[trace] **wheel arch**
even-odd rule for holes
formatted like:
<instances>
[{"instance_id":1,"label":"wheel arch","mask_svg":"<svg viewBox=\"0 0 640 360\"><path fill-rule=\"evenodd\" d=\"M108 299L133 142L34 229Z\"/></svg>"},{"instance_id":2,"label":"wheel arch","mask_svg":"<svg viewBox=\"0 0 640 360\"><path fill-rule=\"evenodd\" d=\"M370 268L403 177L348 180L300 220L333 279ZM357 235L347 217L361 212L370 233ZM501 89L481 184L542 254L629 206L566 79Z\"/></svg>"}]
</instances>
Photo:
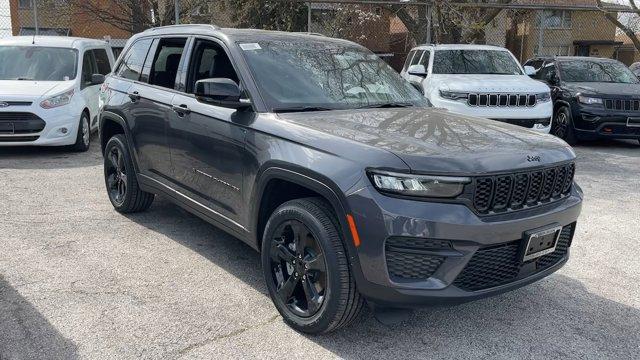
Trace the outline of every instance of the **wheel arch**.
<instances>
[{"instance_id":1,"label":"wheel arch","mask_svg":"<svg viewBox=\"0 0 640 360\"><path fill-rule=\"evenodd\" d=\"M284 166L280 165L269 167L260 173L252 198L259 200L252 209L251 216L253 220L251 227L255 236L255 248L260 249L263 233L267 220L274 210L284 202L298 198L317 196L325 200L334 212L342 234L342 240L350 260L354 260L356 252L352 236L347 221L349 210L347 202L338 186L332 181L320 174L308 170ZM276 191L280 189L286 189L286 192Z\"/></svg>"},{"instance_id":2,"label":"wheel arch","mask_svg":"<svg viewBox=\"0 0 640 360\"><path fill-rule=\"evenodd\" d=\"M135 169L136 175L139 171L137 158L137 154L134 150L132 137L128 125L124 118L117 114L107 111L103 111L99 121L99 137L101 149L101 153L104 155L105 148L108 141L111 137L117 134L123 134L127 141L127 145L129 152L132 156L133 164Z\"/></svg>"}]
</instances>

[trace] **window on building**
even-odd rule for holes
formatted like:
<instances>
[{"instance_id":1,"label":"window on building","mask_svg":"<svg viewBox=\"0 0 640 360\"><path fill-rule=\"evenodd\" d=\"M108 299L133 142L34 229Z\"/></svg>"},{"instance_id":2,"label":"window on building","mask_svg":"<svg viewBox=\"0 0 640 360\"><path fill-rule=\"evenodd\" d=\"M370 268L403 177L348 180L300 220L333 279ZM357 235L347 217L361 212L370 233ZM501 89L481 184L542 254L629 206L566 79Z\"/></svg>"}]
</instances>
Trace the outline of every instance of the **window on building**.
<instances>
[{"instance_id":1,"label":"window on building","mask_svg":"<svg viewBox=\"0 0 640 360\"><path fill-rule=\"evenodd\" d=\"M571 11L563 10L544 10L542 13L543 24L543 28L548 29L571 29ZM538 28L540 25L540 16L538 16L536 20Z\"/></svg>"},{"instance_id":2,"label":"window on building","mask_svg":"<svg viewBox=\"0 0 640 360\"><path fill-rule=\"evenodd\" d=\"M32 0L19 0L18 3L18 8L21 9L31 9L32 7Z\"/></svg>"}]
</instances>

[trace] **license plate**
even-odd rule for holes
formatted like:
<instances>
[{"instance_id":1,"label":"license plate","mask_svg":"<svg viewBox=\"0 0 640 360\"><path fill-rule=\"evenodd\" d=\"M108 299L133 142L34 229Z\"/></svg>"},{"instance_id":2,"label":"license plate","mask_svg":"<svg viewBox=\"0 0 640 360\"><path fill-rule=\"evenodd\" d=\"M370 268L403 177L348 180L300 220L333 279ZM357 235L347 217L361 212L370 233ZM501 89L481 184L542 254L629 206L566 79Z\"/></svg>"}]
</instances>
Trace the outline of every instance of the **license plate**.
<instances>
[{"instance_id":1,"label":"license plate","mask_svg":"<svg viewBox=\"0 0 640 360\"><path fill-rule=\"evenodd\" d=\"M627 120L627 126L630 127L640 127L640 118L634 117L629 117Z\"/></svg>"},{"instance_id":2,"label":"license plate","mask_svg":"<svg viewBox=\"0 0 640 360\"><path fill-rule=\"evenodd\" d=\"M0 122L0 133L5 134L13 134L15 133L14 124L15 123Z\"/></svg>"},{"instance_id":3,"label":"license plate","mask_svg":"<svg viewBox=\"0 0 640 360\"><path fill-rule=\"evenodd\" d=\"M525 237L526 247L523 252L523 262L531 260L555 251L556 245L562 229L561 225L556 227L547 228L543 230L533 230L525 233Z\"/></svg>"}]
</instances>

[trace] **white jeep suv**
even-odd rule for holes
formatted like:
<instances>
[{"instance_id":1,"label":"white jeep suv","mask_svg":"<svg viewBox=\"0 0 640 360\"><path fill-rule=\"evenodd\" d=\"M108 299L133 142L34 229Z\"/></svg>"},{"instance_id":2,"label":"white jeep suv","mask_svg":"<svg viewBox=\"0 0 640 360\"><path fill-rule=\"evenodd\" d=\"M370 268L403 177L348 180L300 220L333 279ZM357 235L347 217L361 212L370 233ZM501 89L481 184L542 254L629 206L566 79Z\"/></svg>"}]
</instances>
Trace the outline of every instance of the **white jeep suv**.
<instances>
[{"instance_id":1,"label":"white jeep suv","mask_svg":"<svg viewBox=\"0 0 640 360\"><path fill-rule=\"evenodd\" d=\"M549 87L544 83L531 79L527 74L534 73L533 69L521 66L513 55L505 48L482 45L424 45L411 49L401 74L406 79L419 89L435 107L445 108L453 112L515 124L541 132L548 133L551 127L551 120L553 109Z\"/></svg>"},{"instance_id":2,"label":"white jeep suv","mask_svg":"<svg viewBox=\"0 0 640 360\"><path fill-rule=\"evenodd\" d=\"M31 36L0 39L0 146L27 145L55 146L70 145L77 151L85 151L89 148L91 131L97 130L100 86L106 74L110 73L114 62L113 54L108 44L103 41L68 37Z\"/></svg>"}]
</instances>

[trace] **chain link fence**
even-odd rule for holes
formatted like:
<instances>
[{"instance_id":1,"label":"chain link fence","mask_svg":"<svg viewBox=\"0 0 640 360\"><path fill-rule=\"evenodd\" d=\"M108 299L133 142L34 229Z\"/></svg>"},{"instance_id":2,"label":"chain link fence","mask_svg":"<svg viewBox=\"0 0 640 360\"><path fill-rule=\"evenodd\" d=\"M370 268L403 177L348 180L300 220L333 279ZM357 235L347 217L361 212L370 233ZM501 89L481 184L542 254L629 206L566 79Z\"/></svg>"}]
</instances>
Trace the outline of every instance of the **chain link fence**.
<instances>
[{"instance_id":1,"label":"chain link fence","mask_svg":"<svg viewBox=\"0 0 640 360\"><path fill-rule=\"evenodd\" d=\"M328 0L324 1L280 0L73 0L0 0L0 37L15 35L59 35L107 39L118 52L131 35L151 27L180 23L211 23L225 27L243 27L290 31L307 31L351 40L369 48L397 69L401 67L409 50L418 44L429 43L464 43L487 44L506 47L522 62L534 57L560 55L579 55L615 58L629 64L640 59L633 40L613 21L623 22L633 34L639 18L626 4L601 3L595 0L489 0L480 2L405 0L388 1L376 0Z\"/></svg>"}]
</instances>

